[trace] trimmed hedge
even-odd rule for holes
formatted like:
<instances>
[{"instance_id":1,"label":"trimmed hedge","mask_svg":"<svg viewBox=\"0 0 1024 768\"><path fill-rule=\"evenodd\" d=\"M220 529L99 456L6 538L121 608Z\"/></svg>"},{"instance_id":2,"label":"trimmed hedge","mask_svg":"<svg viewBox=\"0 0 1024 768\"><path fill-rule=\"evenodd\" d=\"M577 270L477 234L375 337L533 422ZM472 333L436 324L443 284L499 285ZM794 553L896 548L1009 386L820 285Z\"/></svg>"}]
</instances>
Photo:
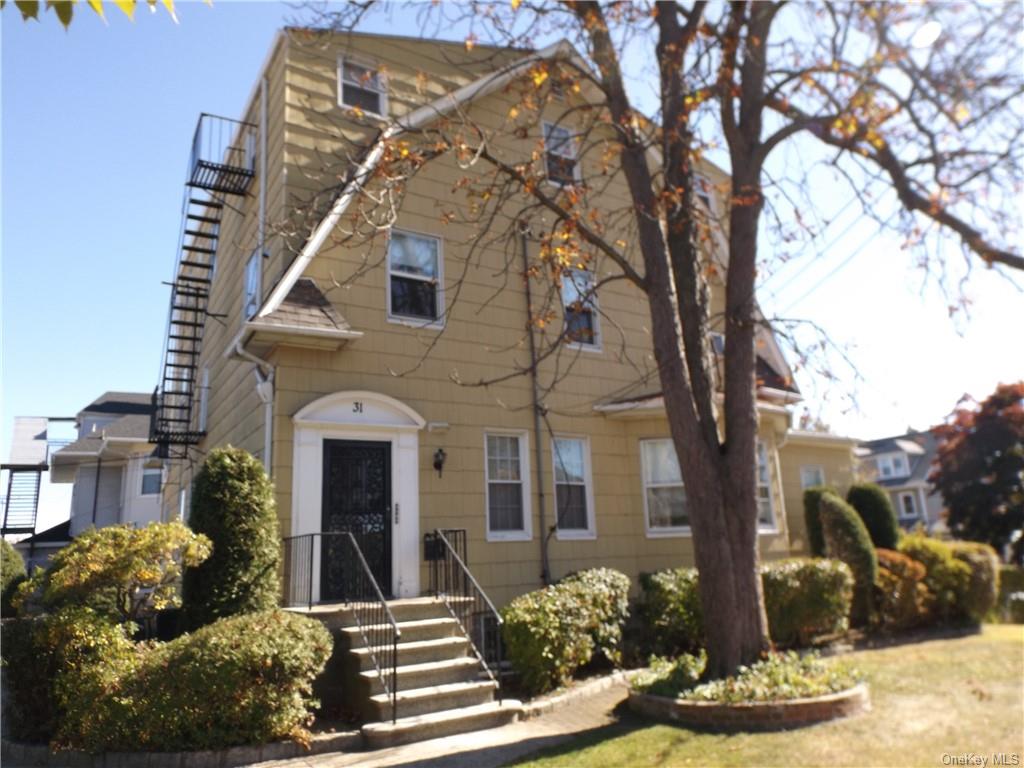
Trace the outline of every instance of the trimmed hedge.
<instances>
[{"instance_id":1,"label":"trimmed hedge","mask_svg":"<svg viewBox=\"0 0 1024 768\"><path fill-rule=\"evenodd\" d=\"M828 555L849 565L854 578L854 586L850 620L855 625L862 625L867 621L871 613L872 591L878 575L878 565L874 547L864 524L854 509L835 494L826 493L821 496L819 507L824 538Z\"/></svg>"},{"instance_id":2,"label":"trimmed hedge","mask_svg":"<svg viewBox=\"0 0 1024 768\"><path fill-rule=\"evenodd\" d=\"M888 494L882 487L873 483L859 483L851 486L848 491L846 500L856 511L862 520L875 547L893 550L898 546L900 530L896 514Z\"/></svg>"},{"instance_id":3,"label":"trimmed hedge","mask_svg":"<svg viewBox=\"0 0 1024 768\"><path fill-rule=\"evenodd\" d=\"M274 610L227 618L165 644L139 644L135 653L106 655L96 663L78 665L60 673L56 692L61 712L56 738L60 745L91 751L164 751L218 749L241 744L256 744L278 739L308 740L313 707L312 684L332 652L331 634L317 621L283 611Z\"/></svg>"},{"instance_id":4,"label":"trimmed hedge","mask_svg":"<svg viewBox=\"0 0 1024 768\"><path fill-rule=\"evenodd\" d=\"M970 570L970 576L966 589L960 597L958 604L958 612L961 617L974 624L980 624L991 609L995 607L999 592L1000 562L998 556L992 547L984 543L965 541L955 541L950 544L954 557L968 566Z\"/></svg>"},{"instance_id":5,"label":"trimmed hedge","mask_svg":"<svg viewBox=\"0 0 1024 768\"><path fill-rule=\"evenodd\" d=\"M924 565L897 551L879 548L876 552L879 565L875 594L875 622L880 629L898 631L912 628L924 623L929 614L933 597L924 582L926 571Z\"/></svg>"},{"instance_id":6,"label":"trimmed hedge","mask_svg":"<svg viewBox=\"0 0 1024 768\"><path fill-rule=\"evenodd\" d=\"M786 645L807 643L814 635L844 631L847 627L853 587L853 578L847 565L834 560L799 558L761 565L761 575L770 636L775 642ZM704 645L705 639L698 587L698 575L695 569L682 568L641 575L642 598L641 611L650 634L651 647L657 655L677 656L682 653L696 654Z\"/></svg>"},{"instance_id":7,"label":"trimmed hedge","mask_svg":"<svg viewBox=\"0 0 1024 768\"><path fill-rule=\"evenodd\" d=\"M0 615L5 616L15 615L11 600L20 583L27 578L26 568L22 556L6 539L0 539Z\"/></svg>"},{"instance_id":8,"label":"trimmed hedge","mask_svg":"<svg viewBox=\"0 0 1024 768\"><path fill-rule=\"evenodd\" d=\"M955 557L951 546L945 542L931 538L920 532L904 535L899 545L899 551L922 564L926 570L924 582L934 598L930 618L941 623L953 623L961 618L960 606L964 605L971 580L971 568L965 563Z\"/></svg>"},{"instance_id":9,"label":"trimmed hedge","mask_svg":"<svg viewBox=\"0 0 1024 768\"><path fill-rule=\"evenodd\" d=\"M804 514L810 554L815 557L825 557L825 544L821 524L819 506L822 495L826 493L838 494L838 490L831 486L823 485L810 487L804 490L803 497Z\"/></svg>"},{"instance_id":10,"label":"trimmed hedge","mask_svg":"<svg viewBox=\"0 0 1024 768\"><path fill-rule=\"evenodd\" d=\"M195 629L224 617L271 609L277 605L280 594L279 574L280 544L272 485L261 463L246 451L228 446L211 451L195 480L189 524L195 531L206 535L213 543L213 554L201 565L185 570L183 582L183 620L187 629Z\"/></svg>"},{"instance_id":11,"label":"trimmed hedge","mask_svg":"<svg viewBox=\"0 0 1024 768\"><path fill-rule=\"evenodd\" d=\"M568 682L577 669L590 661L596 649L613 661L618 658L622 627L627 617L629 578L611 569L596 569L575 574L556 584L517 597L503 609L503 635L507 657L525 689L532 693L541 693Z\"/></svg>"}]
</instances>

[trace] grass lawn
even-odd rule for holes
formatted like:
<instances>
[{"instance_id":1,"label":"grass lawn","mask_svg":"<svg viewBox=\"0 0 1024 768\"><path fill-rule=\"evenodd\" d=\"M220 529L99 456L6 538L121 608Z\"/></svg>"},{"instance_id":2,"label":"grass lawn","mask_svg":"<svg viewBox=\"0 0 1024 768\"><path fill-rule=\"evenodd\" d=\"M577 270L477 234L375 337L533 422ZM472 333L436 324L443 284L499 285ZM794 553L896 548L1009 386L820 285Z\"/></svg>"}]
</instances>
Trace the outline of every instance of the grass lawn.
<instances>
[{"instance_id":1,"label":"grass lawn","mask_svg":"<svg viewBox=\"0 0 1024 768\"><path fill-rule=\"evenodd\" d=\"M1006 765L1024 765L1024 625L985 625L982 634L953 639L932 640L852 653L847 656L867 675L873 710L860 716L791 731L763 734L710 734L643 720L624 710L618 723L586 733L569 743L539 753L512 765L534 768L678 766L944 766L943 755L961 756L970 753L986 757L986 766L993 766L993 752L1016 753L1019 762Z\"/></svg>"}]
</instances>

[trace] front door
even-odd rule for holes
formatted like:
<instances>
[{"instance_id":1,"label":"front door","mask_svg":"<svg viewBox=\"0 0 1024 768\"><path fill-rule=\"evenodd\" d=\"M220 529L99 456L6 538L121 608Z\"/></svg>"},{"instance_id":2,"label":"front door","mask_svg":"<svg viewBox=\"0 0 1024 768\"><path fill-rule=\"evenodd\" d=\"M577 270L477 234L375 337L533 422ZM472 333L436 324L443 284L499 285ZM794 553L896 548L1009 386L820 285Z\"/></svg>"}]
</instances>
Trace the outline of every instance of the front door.
<instances>
[{"instance_id":1,"label":"front door","mask_svg":"<svg viewBox=\"0 0 1024 768\"><path fill-rule=\"evenodd\" d=\"M391 443L385 442L342 440L324 440L322 527L323 532L349 531L353 534L371 571L384 595L390 598L392 590L391 555ZM371 597L351 594L352 585L362 582L358 569L363 567L354 559L351 547L341 537L323 536L320 600L329 601Z\"/></svg>"}]
</instances>

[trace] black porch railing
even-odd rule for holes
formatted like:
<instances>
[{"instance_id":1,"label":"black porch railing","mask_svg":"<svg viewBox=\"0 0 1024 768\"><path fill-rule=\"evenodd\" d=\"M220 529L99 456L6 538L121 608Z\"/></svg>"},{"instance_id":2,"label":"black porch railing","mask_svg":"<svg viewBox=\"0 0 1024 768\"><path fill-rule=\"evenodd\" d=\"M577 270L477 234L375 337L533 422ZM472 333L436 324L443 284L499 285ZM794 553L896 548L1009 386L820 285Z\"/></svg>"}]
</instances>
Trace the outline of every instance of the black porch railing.
<instances>
[{"instance_id":1,"label":"black porch railing","mask_svg":"<svg viewBox=\"0 0 1024 768\"><path fill-rule=\"evenodd\" d=\"M425 536L425 558L429 563L430 592L442 600L450 613L459 623L485 673L496 683L498 700L502 702L501 676L502 660L501 616L469 570L466 561L466 529L437 529Z\"/></svg>"},{"instance_id":2,"label":"black porch railing","mask_svg":"<svg viewBox=\"0 0 1024 768\"><path fill-rule=\"evenodd\" d=\"M332 600L338 599L349 607L386 695L390 698L393 723L397 717L397 675L398 645L401 635L396 621L354 535L348 531L311 533L284 538L284 602L286 606L305 606L312 609L316 595L316 554L320 555L320 595L325 593L327 575L332 575ZM324 556L332 560L329 568Z\"/></svg>"}]
</instances>

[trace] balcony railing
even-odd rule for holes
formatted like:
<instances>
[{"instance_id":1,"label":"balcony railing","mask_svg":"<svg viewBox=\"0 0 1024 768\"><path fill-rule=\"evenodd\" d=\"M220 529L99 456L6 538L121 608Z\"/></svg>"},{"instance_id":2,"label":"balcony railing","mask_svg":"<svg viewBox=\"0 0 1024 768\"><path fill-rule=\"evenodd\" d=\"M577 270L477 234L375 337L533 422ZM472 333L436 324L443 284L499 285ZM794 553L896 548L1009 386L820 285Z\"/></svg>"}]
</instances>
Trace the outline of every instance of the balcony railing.
<instances>
[{"instance_id":1,"label":"balcony railing","mask_svg":"<svg viewBox=\"0 0 1024 768\"><path fill-rule=\"evenodd\" d=\"M189 164L187 185L211 191L232 194L245 194L255 172L257 127L253 124L204 113L200 117L195 130Z\"/></svg>"}]
</instances>

